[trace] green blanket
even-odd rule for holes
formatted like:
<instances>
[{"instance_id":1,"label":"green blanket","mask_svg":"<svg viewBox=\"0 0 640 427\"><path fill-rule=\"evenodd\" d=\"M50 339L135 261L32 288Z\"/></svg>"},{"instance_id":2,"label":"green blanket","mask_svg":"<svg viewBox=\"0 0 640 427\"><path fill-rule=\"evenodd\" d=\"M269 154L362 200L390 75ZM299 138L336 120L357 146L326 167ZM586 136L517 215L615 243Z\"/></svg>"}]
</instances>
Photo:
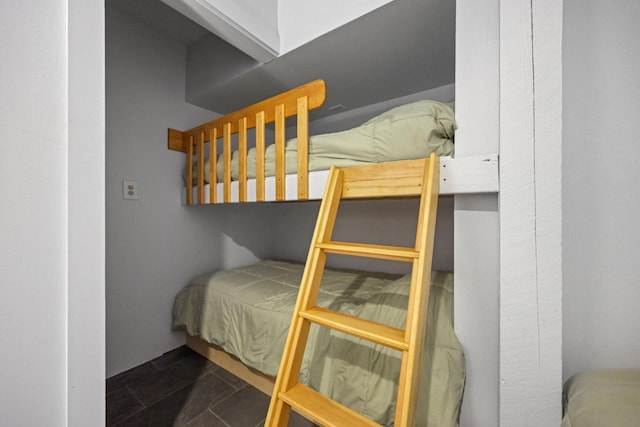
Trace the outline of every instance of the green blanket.
<instances>
[{"instance_id":1,"label":"green blanket","mask_svg":"<svg viewBox=\"0 0 640 427\"><path fill-rule=\"evenodd\" d=\"M281 261L263 261L256 264L197 277L176 296L173 312L174 318L173 326L221 347L249 366L271 376L277 373L293 310L304 265ZM381 424L393 422L397 381L400 365L400 353L332 330L313 325L300 376L300 381ZM451 273L433 272L418 410L418 426L456 426L464 383L465 364L462 350L453 330L453 277ZM327 268L323 279L317 305L397 327L404 327L406 312L409 278L386 274L333 269Z\"/></svg>"},{"instance_id":2,"label":"green blanket","mask_svg":"<svg viewBox=\"0 0 640 427\"><path fill-rule=\"evenodd\" d=\"M310 136L309 141L309 171L327 170L332 166L345 167L427 157L433 152L441 156L453 156L454 148L453 140L455 128L455 122L453 104L446 104L435 101L423 100L399 106L377 116L357 127L344 131ZM286 174L297 174L297 139L287 140L285 166ZM275 176L275 145L269 145L265 152L265 176ZM256 158L255 147L248 150L247 165L248 179L256 178ZM238 151L232 154L232 180L238 180ZM218 183L223 180L223 157L219 155L216 166ZM209 183L209 159L205 161L205 182ZM197 176L195 164L193 177Z\"/></svg>"},{"instance_id":3,"label":"green blanket","mask_svg":"<svg viewBox=\"0 0 640 427\"><path fill-rule=\"evenodd\" d=\"M562 427L601 427L605 426L626 427L638 426L640 422L640 369L603 369L582 372L572 377L565 383L564 392L564 416L562 420Z\"/></svg>"}]
</instances>

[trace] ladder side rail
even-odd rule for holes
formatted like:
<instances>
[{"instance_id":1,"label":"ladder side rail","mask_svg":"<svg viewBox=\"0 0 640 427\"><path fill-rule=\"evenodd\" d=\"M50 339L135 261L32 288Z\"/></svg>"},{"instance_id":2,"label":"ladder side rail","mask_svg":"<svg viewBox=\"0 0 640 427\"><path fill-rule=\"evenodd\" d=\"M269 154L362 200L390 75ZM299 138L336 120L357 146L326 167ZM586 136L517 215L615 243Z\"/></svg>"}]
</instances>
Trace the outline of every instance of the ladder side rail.
<instances>
[{"instance_id":1,"label":"ladder side rail","mask_svg":"<svg viewBox=\"0 0 640 427\"><path fill-rule=\"evenodd\" d=\"M415 248L419 255L413 264L405 333L405 337L409 345L409 350L404 354L402 359L395 418L397 426L411 426L415 424L416 403L418 391L420 367L424 343L431 275L431 268L434 242L436 215L438 199L439 171L439 159L433 153L425 166L424 175L416 236Z\"/></svg>"},{"instance_id":2,"label":"ladder side rail","mask_svg":"<svg viewBox=\"0 0 640 427\"><path fill-rule=\"evenodd\" d=\"M326 254L315 245L330 240L332 234L340 198L342 185L342 171L332 166L319 213L308 257L305 266L300 287L305 289L299 293L293 313L291 327L284 347L283 356L275 383L269 410L265 422L265 426L287 427L291 407L279 398L279 393L287 391L296 384L299 373L311 323L310 321L299 316L298 313L315 305L326 260Z\"/></svg>"}]
</instances>

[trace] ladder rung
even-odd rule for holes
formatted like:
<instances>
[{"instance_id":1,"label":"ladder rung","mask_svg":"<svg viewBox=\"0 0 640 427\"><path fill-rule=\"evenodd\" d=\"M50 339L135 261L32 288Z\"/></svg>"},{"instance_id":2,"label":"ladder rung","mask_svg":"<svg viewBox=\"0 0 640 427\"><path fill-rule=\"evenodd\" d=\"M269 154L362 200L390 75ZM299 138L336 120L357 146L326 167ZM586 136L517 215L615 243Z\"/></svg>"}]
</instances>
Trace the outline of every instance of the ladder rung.
<instances>
[{"instance_id":1,"label":"ladder rung","mask_svg":"<svg viewBox=\"0 0 640 427\"><path fill-rule=\"evenodd\" d=\"M301 384L297 384L287 391L279 393L278 397L304 416L324 426L375 426L379 427L380 425L373 421L313 390Z\"/></svg>"},{"instance_id":2,"label":"ladder rung","mask_svg":"<svg viewBox=\"0 0 640 427\"><path fill-rule=\"evenodd\" d=\"M378 245L370 244L337 242L318 243L315 247L322 249L328 253L367 257L391 260L396 261L412 262L414 259L418 258L419 252L412 248Z\"/></svg>"},{"instance_id":3,"label":"ladder rung","mask_svg":"<svg viewBox=\"0 0 640 427\"><path fill-rule=\"evenodd\" d=\"M408 344L405 340L405 331L378 323L318 307L299 312L300 316L312 322L358 337L401 351L406 351L408 348Z\"/></svg>"}]
</instances>

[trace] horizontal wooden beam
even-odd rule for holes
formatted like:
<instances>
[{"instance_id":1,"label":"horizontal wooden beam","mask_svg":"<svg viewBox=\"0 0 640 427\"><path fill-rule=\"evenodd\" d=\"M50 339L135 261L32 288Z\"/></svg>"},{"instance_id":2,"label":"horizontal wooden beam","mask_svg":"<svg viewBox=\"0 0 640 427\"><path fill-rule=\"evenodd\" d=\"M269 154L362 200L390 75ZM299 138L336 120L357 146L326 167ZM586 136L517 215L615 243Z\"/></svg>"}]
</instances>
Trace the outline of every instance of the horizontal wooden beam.
<instances>
[{"instance_id":1,"label":"horizontal wooden beam","mask_svg":"<svg viewBox=\"0 0 640 427\"><path fill-rule=\"evenodd\" d=\"M191 129L181 132L173 129L169 129L169 149L186 152L184 140L191 136L197 136L204 132L207 136L211 130L215 129L218 135L222 135L225 124L230 124L232 135L238 132L240 119L246 118L247 129L253 129L256 124L256 114L264 111L264 124L274 123L276 106L284 106L285 119L298 114L298 108L299 98L307 98L306 106L310 110L318 108L324 104L326 96L326 83L322 80L316 80L290 90L237 111L205 123ZM178 143L179 134L181 134L183 143Z\"/></svg>"},{"instance_id":2,"label":"horizontal wooden beam","mask_svg":"<svg viewBox=\"0 0 640 427\"><path fill-rule=\"evenodd\" d=\"M184 132L169 128L168 131L168 149L177 151L186 152L186 146L184 143L184 137L183 133Z\"/></svg>"}]
</instances>

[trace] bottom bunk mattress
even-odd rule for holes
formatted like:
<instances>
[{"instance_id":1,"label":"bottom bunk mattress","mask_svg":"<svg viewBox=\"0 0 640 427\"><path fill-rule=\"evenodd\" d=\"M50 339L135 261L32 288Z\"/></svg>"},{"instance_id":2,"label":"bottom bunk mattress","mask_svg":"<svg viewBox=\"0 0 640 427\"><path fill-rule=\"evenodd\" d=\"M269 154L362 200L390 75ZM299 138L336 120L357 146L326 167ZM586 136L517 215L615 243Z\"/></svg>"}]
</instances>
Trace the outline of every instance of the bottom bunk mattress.
<instances>
[{"instance_id":1,"label":"bottom bunk mattress","mask_svg":"<svg viewBox=\"0 0 640 427\"><path fill-rule=\"evenodd\" d=\"M304 265L285 261L262 261L252 265L200 276L189 283L176 297L173 310L173 326L218 346L237 357L246 365L270 376L277 374L296 299ZM397 383L400 367L400 352L331 330L312 325L299 380L322 393L381 424L388 424L393 421ZM465 376L465 363L462 348L453 331L453 273L433 271L432 275L427 328L421 375L417 426L457 426ZM410 277L404 276L327 268L324 273L317 305L399 328L404 328Z\"/></svg>"},{"instance_id":2,"label":"bottom bunk mattress","mask_svg":"<svg viewBox=\"0 0 640 427\"><path fill-rule=\"evenodd\" d=\"M562 421L562 427L601 427L605 426L630 427L640 425L640 369L604 369L581 372L572 377L565 383L564 392L564 415Z\"/></svg>"}]
</instances>

